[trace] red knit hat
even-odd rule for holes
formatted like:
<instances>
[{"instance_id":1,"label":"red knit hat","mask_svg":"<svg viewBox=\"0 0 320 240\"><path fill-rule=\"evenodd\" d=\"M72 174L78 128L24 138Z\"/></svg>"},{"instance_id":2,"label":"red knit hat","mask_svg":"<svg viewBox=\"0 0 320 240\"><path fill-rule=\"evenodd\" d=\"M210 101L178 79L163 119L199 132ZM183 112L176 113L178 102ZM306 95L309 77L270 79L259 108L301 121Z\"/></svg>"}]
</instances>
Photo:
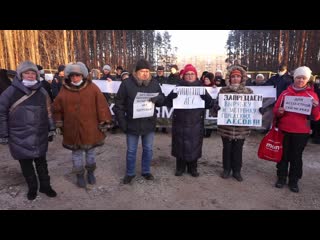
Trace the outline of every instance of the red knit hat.
<instances>
[{"instance_id":1,"label":"red knit hat","mask_svg":"<svg viewBox=\"0 0 320 240\"><path fill-rule=\"evenodd\" d=\"M242 76L242 73L240 72L241 71L236 69L234 70L230 73L230 77L233 75L238 75Z\"/></svg>"},{"instance_id":2,"label":"red knit hat","mask_svg":"<svg viewBox=\"0 0 320 240\"><path fill-rule=\"evenodd\" d=\"M189 71L191 71L195 73L195 74L197 78L197 71L195 67L191 64L187 64L184 68L183 72L183 76Z\"/></svg>"}]
</instances>

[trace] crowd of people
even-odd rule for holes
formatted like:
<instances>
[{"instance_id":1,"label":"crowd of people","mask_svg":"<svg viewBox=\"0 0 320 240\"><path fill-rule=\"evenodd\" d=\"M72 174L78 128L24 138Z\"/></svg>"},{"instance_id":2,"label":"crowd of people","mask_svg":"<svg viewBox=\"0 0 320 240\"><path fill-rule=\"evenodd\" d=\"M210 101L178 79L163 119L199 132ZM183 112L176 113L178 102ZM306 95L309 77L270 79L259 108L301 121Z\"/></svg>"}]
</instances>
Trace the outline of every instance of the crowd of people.
<instances>
[{"instance_id":1,"label":"crowd of people","mask_svg":"<svg viewBox=\"0 0 320 240\"><path fill-rule=\"evenodd\" d=\"M60 65L50 85L45 79L42 66L29 61L21 62L10 80L8 72L1 70L0 115L0 144L8 144L12 158L18 161L28 186L27 199L32 200L36 198L39 184L39 191L50 197L55 197L58 193L51 187L46 155L48 148L48 142L53 141L55 133L63 135L62 147L71 150L72 165L78 187L85 188L87 184L96 184L94 172L96 168L95 149L103 144L108 131L114 132L116 125L126 134L126 169L122 184L130 184L136 175L136 163L138 144L141 137L142 155L141 175L147 180L154 180L151 170L157 116L156 107L166 106L171 108L175 99L180 96L174 88L166 97L162 92L160 84L170 84L187 88L203 86L212 87L221 87L219 94L254 94L249 86L275 86L277 93L277 101L270 105L259 108L259 113L264 114L267 107L272 107L274 118L277 119L279 129L284 133L283 152L282 160L277 164L277 181L274 186L281 189L287 182L291 192L299 192L298 182L302 177L302 155L310 134L310 121L313 121L313 137L316 143L320 143L319 122L320 118L319 97L319 79L313 82L311 69L305 66L298 67L294 72L293 76L288 74L287 65L281 64L276 75L267 80L263 74L257 74L254 81L247 76L246 67L240 64L229 65L224 80L222 70L217 69L215 73L204 71L200 77L196 68L191 64L186 65L179 72L178 65L171 65L169 77L164 77L164 67L158 66L154 77L151 73L152 67L146 59L140 59L131 73L119 65L116 69L116 76L111 75L112 68L109 64L103 65L101 78L99 69L89 70L84 63L78 62ZM198 159L202 156L203 137L210 136L211 132L206 132L204 125L205 109L210 109L216 113L220 111L219 100L215 99L206 90L200 95L205 107L189 109L174 109L172 116L172 135L171 154L176 160L175 176L180 177L186 172L195 178L200 175L197 168ZM246 138L250 133L250 126L218 125L217 133L221 136L223 146L222 153L223 163L221 177L225 180L231 176L240 182L244 180L241 173L243 148ZM294 112L285 111L283 105L285 96L308 97L312 99L312 110L310 116ZM136 109L135 102L136 96L142 93L149 97L148 102L153 109L150 115L141 117L135 116ZM103 93L91 80L98 79L106 81L122 81L117 94ZM109 106L114 103L112 116Z\"/></svg>"}]
</instances>

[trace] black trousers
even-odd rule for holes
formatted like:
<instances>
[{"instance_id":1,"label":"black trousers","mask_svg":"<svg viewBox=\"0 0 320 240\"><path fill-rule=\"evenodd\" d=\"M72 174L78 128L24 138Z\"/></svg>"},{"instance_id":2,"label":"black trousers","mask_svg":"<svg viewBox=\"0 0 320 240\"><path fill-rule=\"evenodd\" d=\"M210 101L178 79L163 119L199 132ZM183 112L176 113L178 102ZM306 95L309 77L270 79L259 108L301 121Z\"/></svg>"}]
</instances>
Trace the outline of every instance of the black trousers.
<instances>
[{"instance_id":1,"label":"black trousers","mask_svg":"<svg viewBox=\"0 0 320 240\"><path fill-rule=\"evenodd\" d=\"M242 158L243 146L245 139L243 139L231 140L225 137L222 137L223 147L223 169L230 172L231 170L234 172L239 172L241 171L242 163Z\"/></svg>"},{"instance_id":2,"label":"black trousers","mask_svg":"<svg viewBox=\"0 0 320 240\"><path fill-rule=\"evenodd\" d=\"M303 165L302 160L302 154L307 143L308 142L309 134L289 133L284 132L283 149L283 153L282 160L276 165L277 169L277 177L288 177L288 167L290 162L289 175L289 179L296 181L302 177L302 169Z\"/></svg>"}]
</instances>

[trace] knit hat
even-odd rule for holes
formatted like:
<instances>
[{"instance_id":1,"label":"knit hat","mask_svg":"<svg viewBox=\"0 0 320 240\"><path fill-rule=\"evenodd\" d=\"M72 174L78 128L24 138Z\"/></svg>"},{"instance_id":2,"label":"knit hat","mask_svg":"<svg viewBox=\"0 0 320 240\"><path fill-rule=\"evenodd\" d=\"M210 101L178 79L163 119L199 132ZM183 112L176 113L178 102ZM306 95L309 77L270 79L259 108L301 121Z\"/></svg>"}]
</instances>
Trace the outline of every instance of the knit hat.
<instances>
[{"instance_id":1,"label":"knit hat","mask_svg":"<svg viewBox=\"0 0 320 240\"><path fill-rule=\"evenodd\" d=\"M80 62L75 62L77 63L71 63L67 64L64 71L65 75L66 79L67 78L72 74L79 74L83 75L83 78L87 78L88 74L88 70L84 63Z\"/></svg>"},{"instance_id":2,"label":"knit hat","mask_svg":"<svg viewBox=\"0 0 320 240\"><path fill-rule=\"evenodd\" d=\"M105 66L104 64L103 70L106 70L111 71L112 70L110 65L106 64Z\"/></svg>"},{"instance_id":3,"label":"knit hat","mask_svg":"<svg viewBox=\"0 0 320 240\"><path fill-rule=\"evenodd\" d=\"M142 69L149 69L149 70L151 69L150 65L148 61L144 59L141 59L137 62L135 70L136 72Z\"/></svg>"},{"instance_id":4,"label":"knit hat","mask_svg":"<svg viewBox=\"0 0 320 240\"><path fill-rule=\"evenodd\" d=\"M209 79L211 81L213 81L214 77L214 74L210 72L209 71L206 75L205 73L205 77Z\"/></svg>"},{"instance_id":5,"label":"knit hat","mask_svg":"<svg viewBox=\"0 0 320 240\"><path fill-rule=\"evenodd\" d=\"M163 66L159 66L158 65L157 70L164 70L164 67Z\"/></svg>"},{"instance_id":6,"label":"knit hat","mask_svg":"<svg viewBox=\"0 0 320 240\"><path fill-rule=\"evenodd\" d=\"M311 76L312 71L311 70L310 68L305 66L300 66L302 67L298 67L294 72L294 78L296 78L298 76L304 76L309 80Z\"/></svg>"},{"instance_id":7,"label":"knit hat","mask_svg":"<svg viewBox=\"0 0 320 240\"><path fill-rule=\"evenodd\" d=\"M216 73L221 73L222 75L222 70L216 70Z\"/></svg>"},{"instance_id":8,"label":"knit hat","mask_svg":"<svg viewBox=\"0 0 320 240\"><path fill-rule=\"evenodd\" d=\"M187 64L184 68L183 72L183 76L189 71L191 71L195 73L195 74L197 78L197 71L195 67L191 64Z\"/></svg>"},{"instance_id":9,"label":"knit hat","mask_svg":"<svg viewBox=\"0 0 320 240\"><path fill-rule=\"evenodd\" d=\"M60 72L64 71L65 67L65 65L59 65L58 68L58 72Z\"/></svg>"},{"instance_id":10,"label":"knit hat","mask_svg":"<svg viewBox=\"0 0 320 240\"><path fill-rule=\"evenodd\" d=\"M256 78L260 77L260 78L264 79L264 75L262 74L257 74Z\"/></svg>"},{"instance_id":11,"label":"knit hat","mask_svg":"<svg viewBox=\"0 0 320 240\"><path fill-rule=\"evenodd\" d=\"M230 76L234 75L238 75L242 76L242 73L239 71L241 70L235 69L234 70L230 72Z\"/></svg>"},{"instance_id":12,"label":"knit hat","mask_svg":"<svg viewBox=\"0 0 320 240\"><path fill-rule=\"evenodd\" d=\"M22 79L22 73L26 72L27 71L32 71L36 72L37 76L36 79L39 80L40 78L40 74L39 74L37 66L32 62L30 61L25 61L21 63L20 63L18 67L17 68L17 75L19 79Z\"/></svg>"},{"instance_id":13,"label":"knit hat","mask_svg":"<svg viewBox=\"0 0 320 240\"><path fill-rule=\"evenodd\" d=\"M123 75L127 75L125 74L129 75L129 72L127 70L123 70L122 74L121 72L121 78Z\"/></svg>"}]
</instances>

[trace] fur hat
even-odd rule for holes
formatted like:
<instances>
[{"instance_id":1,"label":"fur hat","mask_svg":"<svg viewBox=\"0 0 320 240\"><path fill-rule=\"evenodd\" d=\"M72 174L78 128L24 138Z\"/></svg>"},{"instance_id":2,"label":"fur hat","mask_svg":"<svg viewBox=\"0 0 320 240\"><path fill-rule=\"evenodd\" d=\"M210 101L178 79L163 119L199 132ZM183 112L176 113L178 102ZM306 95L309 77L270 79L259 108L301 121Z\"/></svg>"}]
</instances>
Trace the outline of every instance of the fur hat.
<instances>
[{"instance_id":1,"label":"fur hat","mask_svg":"<svg viewBox=\"0 0 320 240\"><path fill-rule=\"evenodd\" d=\"M67 64L64 70L65 76L67 78L69 78L69 75L73 73L79 74L83 75L83 78L87 78L88 74L88 70L84 63L80 62L75 62L77 63L71 63Z\"/></svg>"},{"instance_id":2,"label":"fur hat","mask_svg":"<svg viewBox=\"0 0 320 240\"><path fill-rule=\"evenodd\" d=\"M149 69L149 70L151 69L150 65L148 61L144 59L141 59L137 62L135 70L136 72L142 69Z\"/></svg>"},{"instance_id":3,"label":"fur hat","mask_svg":"<svg viewBox=\"0 0 320 240\"><path fill-rule=\"evenodd\" d=\"M187 64L184 68L183 72L183 76L189 71L191 71L195 73L195 74L197 78L197 71L195 67L191 64Z\"/></svg>"},{"instance_id":4,"label":"fur hat","mask_svg":"<svg viewBox=\"0 0 320 240\"><path fill-rule=\"evenodd\" d=\"M22 79L22 73L26 72L27 71L32 71L36 72L37 75L36 78L38 80L40 79L40 75L37 67L33 62L26 60L28 61L21 62L17 68L17 75L19 79Z\"/></svg>"},{"instance_id":5,"label":"fur hat","mask_svg":"<svg viewBox=\"0 0 320 240\"><path fill-rule=\"evenodd\" d=\"M111 71L112 70L110 65L107 64L103 66L103 71L106 70Z\"/></svg>"},{"instance_id":6,"label":"fur hat","mask_svg":"<svg viewBox=\"0 0 320 240\"><path fill-rule=\"evenodd\" d=\"M302 67L298 67L294 72L294 78L296 78L298 76L304 76L309 80L311 76L312 71L311 70L310 68L305 66L300 66Z\"/></svg>"},{"instance_id":7,"label":"fur hat","mask_svg":"<svg viewBox=\"0 0 320 240\"><path fill-rule=\"evenodd\" d=\"M245 85L245 83L248 78L247 79L247 74L246 72L241 66L237 65L233 65L233 66L229 68L227 73L226 74L226 84L229 85L230 85L230 80L232 73L240 73L240 74L242 78L241 79L241 83L239 84Z\"/></svg>"}]
</instances>

